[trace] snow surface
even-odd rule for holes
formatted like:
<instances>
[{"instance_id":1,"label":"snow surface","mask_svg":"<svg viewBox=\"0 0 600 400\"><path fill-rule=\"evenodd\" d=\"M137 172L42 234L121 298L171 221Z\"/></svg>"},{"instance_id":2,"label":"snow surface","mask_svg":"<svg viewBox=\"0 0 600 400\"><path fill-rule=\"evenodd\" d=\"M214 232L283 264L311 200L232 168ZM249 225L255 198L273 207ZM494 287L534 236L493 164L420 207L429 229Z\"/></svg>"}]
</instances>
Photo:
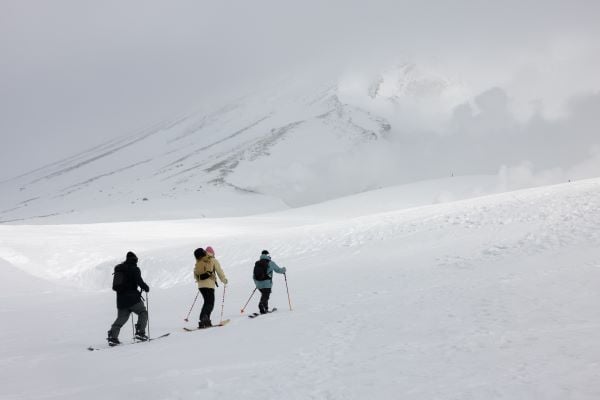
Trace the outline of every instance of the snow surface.
<instances>
[{"instance_id":1,"label":"snow surface","mask_svg":"<svg viewBox=\"0 0 600 400\"><path fill-rule=\"evenodd\" d=\"M0 333L0 399L445 399L600 399L600 305L600 178L413 208L402 190L385 189L304 208L250 217L78 225L17 226L0 224L0 315L4 325ZM86 352L87 345L104 345L105 334L116 315L114 293L109 290L111 269L129 249L138 253L143 276L150 285L150 334L172 333L167 339L97 352ZM184 319L196 294L192 273L194 247L213 245L229 279L223 316L232 320L226 327L184 334ZM239 312L253 289L250 270L261 249L268 248L280 266L286 266L293 311L289 310L284 277L276 275L271 303L280 311L251 321ZM223 286L217 290L213 323L220 319ZM122 328L121 339L128 342L132 332L129 323ZM255 295L246 312L255 311L257 300ZM200 308L196 305L189 326L196 320Z\"/></svg>"}]
</instances>

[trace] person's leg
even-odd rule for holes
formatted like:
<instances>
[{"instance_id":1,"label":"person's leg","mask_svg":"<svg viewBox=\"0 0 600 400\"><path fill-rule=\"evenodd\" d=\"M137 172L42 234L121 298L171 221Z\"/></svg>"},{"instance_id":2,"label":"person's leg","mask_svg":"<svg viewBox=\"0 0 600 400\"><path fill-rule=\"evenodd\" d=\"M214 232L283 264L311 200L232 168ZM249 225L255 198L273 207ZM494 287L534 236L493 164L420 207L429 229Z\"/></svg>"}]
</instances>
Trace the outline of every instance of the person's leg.
<instances>
[{"instance_id":1,"label":"person's leg","mask_svg":"<svg viewBox=\"0 0 600 400\"><path fill-rule=\"evenodd\" d=\"M200 291L203 297L204 303L201 311L200 316L199 328L208 327L212 325L210 319L210 315L214 308L215 295L214 294L215 290L210 288L201 288Z\"/></svg>"},{"instance_id":2,"label":"person's leg","mask_svg":"<svg viewBox=\"0 0 600 400\"><path fill-rule=\"evenodd\" d=\"M118 339L121 327L126 323L129 318L130 314L129 309L118 309L118 315L116 319L112 325L110 330L108 332L108 338Z\"/></svg>"},{"instance_id":3,"label":"person's leg","mask_svg":"<svg viewBox=\"0 0 600 400\"><path fill-rule=\"evenodd\" d=\"M259 303L259 310L261 314L267 313L268 311L268 303L271 291L271 288L268 288L264 289L259 289L261 293L261 297Z\"/></svg>"},{"instance_id":4,"label":"person's leg","mask_svg":"<svg viewBox=\"0 0 600 400\"><path fill-rule=\"evenodd\" d=\"M135 327L136 329L136 335L145 336L145 333L148 320L148 313L144 303L141 301L132 306L129 310L135 313L138 317L137 322Z\"/></svg>"}]
</instances>

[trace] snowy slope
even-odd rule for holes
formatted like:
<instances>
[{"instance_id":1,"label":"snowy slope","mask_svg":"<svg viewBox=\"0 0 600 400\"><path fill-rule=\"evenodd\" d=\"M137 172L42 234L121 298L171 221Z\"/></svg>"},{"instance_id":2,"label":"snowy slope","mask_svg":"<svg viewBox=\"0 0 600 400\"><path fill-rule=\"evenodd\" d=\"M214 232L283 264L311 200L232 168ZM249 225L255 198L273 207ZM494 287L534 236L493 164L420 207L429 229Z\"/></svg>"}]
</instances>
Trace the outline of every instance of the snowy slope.
<instances>
[{"instance_id":1,"label":"snowy slope","mask_svg":"<svg viewBox=\"0 0 600 400\"><path fill-rule=\"evenodd\" d=\"M23 289L25 272L46 280L53 293L45 293L32 283L29 296L9 295L3 298L0 360L1 370L0 399L129 399L206 399L365 399L597 399L600 395L597 333L600 326L600 208L600 179L596 179L408 209L376 209L370 203L391 204L392 194L386 190L358 195L371 196L369 204L349 198L291 211L237 218L58 226L0 226L0 257L12 265L2 265L1 279ZM101 345L106 331L115 316L114 294L107 290L111 267L129 250L137 251L145 279L150 283L150 330L153 335L172 331L170 338L95 353L84 350L90 344ZM224 317L233 319L227 327L193 333L182 333L183 320L196 293L191 274L193 248L211 244L230 279L225 300ZM280 307L277 313L251 320L238 313L253 289L250 279L252 262L263 248L268 248L280 265L287 267L293 311L289 311L284 279L277 275L271 304ZM223 288L219 288L213 321L219 320ZM131 336L128 324L122 329L122 340ZM6 272L10 266L23 272L18 276ZM256 296L248 310L256 308Z\"/></svg>"},{"instance_id":2,"label":"snowy slope","mask_svg":"<svg viewBox=\"0 0 600 400\"><path fill-rule=\"evenodd\" d=\"M0 223L86 223L246 216L311 205L359 193L427 180L437 180L439 184L434 194L421 203L405 202L412 206L429 204L504 191L600 176L600 144L597 133L597 118L600 95L592 94L566 102L567 112L557 121L536 112L514 111L514 104L535 104L528 96L516 98L504 87L481 88L444 75L445 71L421 64L401 63L380 72L339 72L307 71L272 80L255 91L235 99L215 101L172 119L93 147L68 158L0 183ZM463 177L458 190L452 190L458 184L445 179ZM481 184L483 174L490 180Z\"/></svg>"}]
</instances>

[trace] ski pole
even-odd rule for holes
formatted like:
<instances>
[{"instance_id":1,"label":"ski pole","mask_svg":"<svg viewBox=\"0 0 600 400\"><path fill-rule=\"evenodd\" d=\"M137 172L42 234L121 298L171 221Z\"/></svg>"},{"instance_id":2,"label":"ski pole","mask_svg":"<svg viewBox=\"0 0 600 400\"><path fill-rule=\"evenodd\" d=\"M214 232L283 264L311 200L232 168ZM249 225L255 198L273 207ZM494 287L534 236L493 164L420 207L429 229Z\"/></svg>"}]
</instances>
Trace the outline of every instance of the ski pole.
<instances>
[{"instance_id":1,"label":"ski pole","mask_svg":"<svg viewBox=\"0 0 600 400\"><path fill-rule=\"evenodd\" d=\"M220 325L224 324L223 323L224 305L225 297L226 287L228 286L224 285L223 290L223 294L222 303L221 312Z\"/></svg>"},{"instance_id":2,"label":"ski pole","mask_svg":"<svg viewBox=\"0 0 600 400\"><path fill-rule=\"evenodd\" d=\"M184 317L184 321L187 322L188 322L188 319L197 300L198 296L200 292L199 290L198 290L195 298L185 319Z\"/></svg>"},{"instance_id":3,"label":"ski pole","mask_svg":"<svg viewBox=\"0 0 600 400\"><path fill-rule=\"evenodd\" d=\"M148 292L146 292L146 302L148 317L147 325L148 327L148 338L150 338L150 326L149 309L149 305Z\"/></svg>"},{"instance_id":4,"label":"ski pole","mask_svg":"<svg viewBox=\"0 0 600 400\"><path fill-rule=\"evenodd\" d=\"M286 289L288 297L288 300L290 311L292 311L292 307L290 298L288 284L287 280L287 276L285 272L284 275L286 285Z\"/></svg>"},{"instance_id":5,"label":"ski pole","mask_svg":"<svg viewBox=\"0 0 600 400\"><path fill-rule=\"evenodd\" d=\"M248 300L244 306L241 310L242 315L243 314L246 307L250 301L252 297L257 289L255 287L253 291L251 294L251 295Z\"/></svg>"},{"instance_id":6,"label":"ski pole","mask_svg":"<svg viewBox=\"0 0 600 400\"><path fill-rule=\"evenodd\" d=\"M134 318L133 313L131 313L131 317L132 329L132 337L136 338L135 337L135 333L134 322Z\"/></svg>"}]
</instances>

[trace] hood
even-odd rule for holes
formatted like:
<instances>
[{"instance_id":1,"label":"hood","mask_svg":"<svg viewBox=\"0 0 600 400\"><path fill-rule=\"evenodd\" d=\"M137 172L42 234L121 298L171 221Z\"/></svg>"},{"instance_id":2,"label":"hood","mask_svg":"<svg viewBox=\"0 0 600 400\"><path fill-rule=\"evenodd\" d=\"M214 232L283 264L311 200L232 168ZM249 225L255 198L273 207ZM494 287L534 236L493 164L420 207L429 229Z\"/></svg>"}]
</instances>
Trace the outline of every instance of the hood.
<instances>
[{"instance_id":1,"label":"hood","mask_svg":"<svg viewBox=\"0 0 600 400\"><path fill-rule=\"evenodd\" d=\"M210 263L212 259L214 259L215 258L211 255L207 254L206 255L196 261L196 265L201 264L199 263L206 264Z\"/></svg>"}]
</instances>

